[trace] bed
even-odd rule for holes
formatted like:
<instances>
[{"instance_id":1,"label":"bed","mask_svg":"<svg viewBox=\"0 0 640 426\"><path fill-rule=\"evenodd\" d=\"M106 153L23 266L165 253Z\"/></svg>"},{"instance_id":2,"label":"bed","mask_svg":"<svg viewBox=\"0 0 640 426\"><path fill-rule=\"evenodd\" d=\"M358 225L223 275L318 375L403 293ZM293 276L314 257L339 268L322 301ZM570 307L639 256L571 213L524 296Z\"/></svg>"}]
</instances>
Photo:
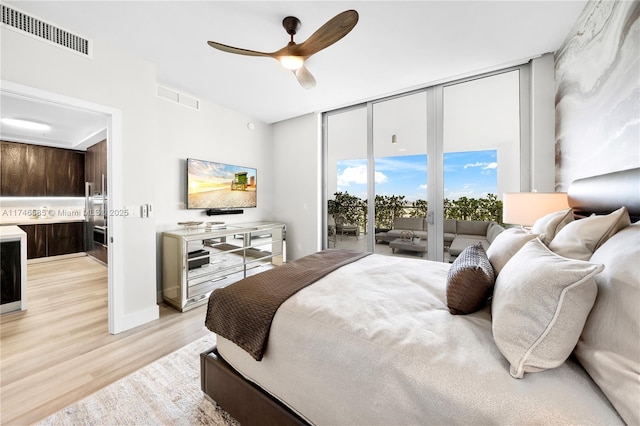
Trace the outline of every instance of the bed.
<instances>
[{"instance_id":1,"label":"bed","mask_svg":"<svg viewBox=\"0 0 640 426\"><path fill-rule=\"evenodd\" d=\"M209 327L217 333L217 345L201 355L201 384L203 392L242 424L600 424L640 424L640 223L635 223L640 215L640 168L575 181L569 189L569 201L574 210L552 214L536 223L530 233L515 229L504 231L486 252L474 245L452 264L371 254L349 262L297 290L276 308L261 353L253 353L226 330ZM207 320L218 310L210 299ZM224 323L232 315L225 313L219 321Z\"/></svg>"}]
</instances>

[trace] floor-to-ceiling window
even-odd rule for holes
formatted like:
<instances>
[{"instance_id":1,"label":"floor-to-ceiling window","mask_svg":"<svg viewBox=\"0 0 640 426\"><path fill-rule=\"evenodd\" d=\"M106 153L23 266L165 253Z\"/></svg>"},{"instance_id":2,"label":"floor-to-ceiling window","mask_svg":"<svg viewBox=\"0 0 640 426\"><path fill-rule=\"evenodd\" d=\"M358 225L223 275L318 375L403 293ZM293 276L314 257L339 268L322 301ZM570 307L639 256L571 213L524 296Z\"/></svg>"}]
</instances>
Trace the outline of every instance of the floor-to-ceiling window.
<instances>
[{"instance_id":1,"label":"floor-to-ceiling window","mask_svg":"<svg viewBox=\"0 0 640 426\"><path fill-rule=\"evenodd\" d=\"M399 217L414 218L404 222L415 225L398 239L414 237L416 242L409 244L393 243L397 239L376 239L373 252L380 253L396 252L423 256L426 251L426 238L419 239L426 232L427 196L427 99L425 90L420 92L400 96L378 102L372 104L372 115L374 190L374 204L373 208L374 230L375 234L386 233L394 227L394 219ZM413 250L405 250L399 247L409 248Z\"/></svg>"},{"instance_id":2,"label":"floor-to-ceiling window","mask_svg":"<svg viewBox=\"0 0 640 426\"><path fill-rule=\"evenodd\" d=\"M501 221L501 193L521 190L521 176L528 159L528 135L527 112L528 70L526 65L485 75L426 88L409 93L373 101L346 109L324 113L325 200L327 223L327 247L341 247L394 255L419 256L435 260L448 260L447 245L443 239L445 219ZM421 219L427 228L428 237L414 240L418 246L403 246L402 241L381 237L397 223L397 218L412 218L404 226L420 227Z\"/></svg>"},{"instance_id":3,"label":"floor-to-ceiling window","mask_svg":"<svg viewBox=\"0 0 640 426\"><path fill-rule=\"evenodd\" d=\"M445 232L455 229L454 221L461 220L496 221L501 222L501 193L520 191L520 70L515 70L449 84L443 87L443 185ZM445 239L443 245L447 246L451 240Z\"/></svg>"}]
</instances>

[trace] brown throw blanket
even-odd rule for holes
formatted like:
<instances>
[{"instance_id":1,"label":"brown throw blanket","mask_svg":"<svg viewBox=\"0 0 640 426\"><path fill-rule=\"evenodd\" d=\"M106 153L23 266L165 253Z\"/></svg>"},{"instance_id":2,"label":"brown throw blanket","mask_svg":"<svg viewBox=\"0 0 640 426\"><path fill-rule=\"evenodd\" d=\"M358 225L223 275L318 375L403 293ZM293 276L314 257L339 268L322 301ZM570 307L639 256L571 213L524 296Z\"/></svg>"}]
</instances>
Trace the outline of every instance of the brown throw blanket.
<instances>
[{"instance_id":1,"label":"brown throw blanket","mask_svg":"<svg viewBox=\"0 0 640 426\"><path fill-rule=\"evenodd\" d=\"M233 342L248 352L257 361L261 361L266 346L272 320L279 306L295 293L342 266L355 261L371 253L332 249L318 252L256 275L248 277L224 288L214 290L210 296L205 324L209 330Z\"/></svg>"}]
</instances>

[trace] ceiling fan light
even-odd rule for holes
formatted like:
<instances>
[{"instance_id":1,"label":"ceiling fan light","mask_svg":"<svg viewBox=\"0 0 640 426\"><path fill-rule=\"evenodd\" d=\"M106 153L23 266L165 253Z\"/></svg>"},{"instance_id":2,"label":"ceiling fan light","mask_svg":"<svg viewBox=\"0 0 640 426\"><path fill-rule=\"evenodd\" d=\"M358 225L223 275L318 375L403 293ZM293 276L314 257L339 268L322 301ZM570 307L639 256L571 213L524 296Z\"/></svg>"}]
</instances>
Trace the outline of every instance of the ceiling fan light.
<instances>
[{"instance_id":1,"label":"ceiling fan light","mask_svg":"<svg viewBox=\"0 0 640 426\"><path fill-rule=\"evenodd\" d=\"M299 56L283 56L278 59L283 67L290 70L296 70L302 67L304 63L304 58L303 58Z\"/></svg>"}]
</instances>

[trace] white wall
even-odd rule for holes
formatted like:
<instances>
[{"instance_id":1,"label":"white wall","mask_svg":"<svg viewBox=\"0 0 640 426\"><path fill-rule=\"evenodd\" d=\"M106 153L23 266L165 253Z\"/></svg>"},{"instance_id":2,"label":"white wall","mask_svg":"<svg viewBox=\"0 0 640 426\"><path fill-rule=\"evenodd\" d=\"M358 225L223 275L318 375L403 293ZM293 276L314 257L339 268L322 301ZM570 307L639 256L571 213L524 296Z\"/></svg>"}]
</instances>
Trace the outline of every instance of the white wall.
<instances>
[{"instance_id":1,"label":"white wall","mask_svg":"<svg viewBox=\"0 0 640 426\"><path fill-rule=\"evenodd\" d=\"M274 215L287 225L287 259L292 260L316 252L321 248L320 213L321 192L320 149L321 124L319 114L311 114L273 124L273 152L275 196L274 201Z\"/></svg>"},{"instance_id":2,"label":"white wall","mask_svg":"<svg viewBox=\"0 0 640 426\"><path fill-rule=\"evenodd\" d=\"M114 134L110 136L110 173L109 177L111 208L116 209L148 203L154 204L154 217L146 219L110 217L110 230L115 239L110 254L111 281L110 294L116 304L113 332L120 332L158 318L157 289L160 252L156 249L157 233L175 226L176 221L206 218L201 210L188 211L183 209L184 160L188 157L238 164L258 168L258 207L242 215L223 217L228 222L269 219L279 220L273 214L274 196L271 127L238 113L203 102L201 111L192 110L156 97L156 70L153 64L112 48L95 40L93 58L86 58L2 27L1 32L2 59L0 80L101 106L115 114ZM255 130L251 132L247 127L249 120L255 124Z\"/></svg>"},{"instance_id":3,"label":"white wall","mask_svg":"<svg viewBox=\"0 0 640 426\"><path fill-rule=\"evenodd\" d=\"M201 110L195 110L161 98L156 98L156 116L157 139L153 157L154 167L157 171L154 184L154 197L157 205L155 210L157 251L158 255L157 268L159 299L161 286L161 231L177 229L179 221L195 221L220 220L230 223L234 223L264 220L282 220L273 214L274 198L272 138L272 130L271 126L247 116L201 100ZM187 210L185 204L186 180L186 158L191 158L257 168L257 207L243 209L245 213L237 215L207 216L204 209ZM254 130L248 129L248 123L254 123Z\"/></svg>"}]
</instances>

